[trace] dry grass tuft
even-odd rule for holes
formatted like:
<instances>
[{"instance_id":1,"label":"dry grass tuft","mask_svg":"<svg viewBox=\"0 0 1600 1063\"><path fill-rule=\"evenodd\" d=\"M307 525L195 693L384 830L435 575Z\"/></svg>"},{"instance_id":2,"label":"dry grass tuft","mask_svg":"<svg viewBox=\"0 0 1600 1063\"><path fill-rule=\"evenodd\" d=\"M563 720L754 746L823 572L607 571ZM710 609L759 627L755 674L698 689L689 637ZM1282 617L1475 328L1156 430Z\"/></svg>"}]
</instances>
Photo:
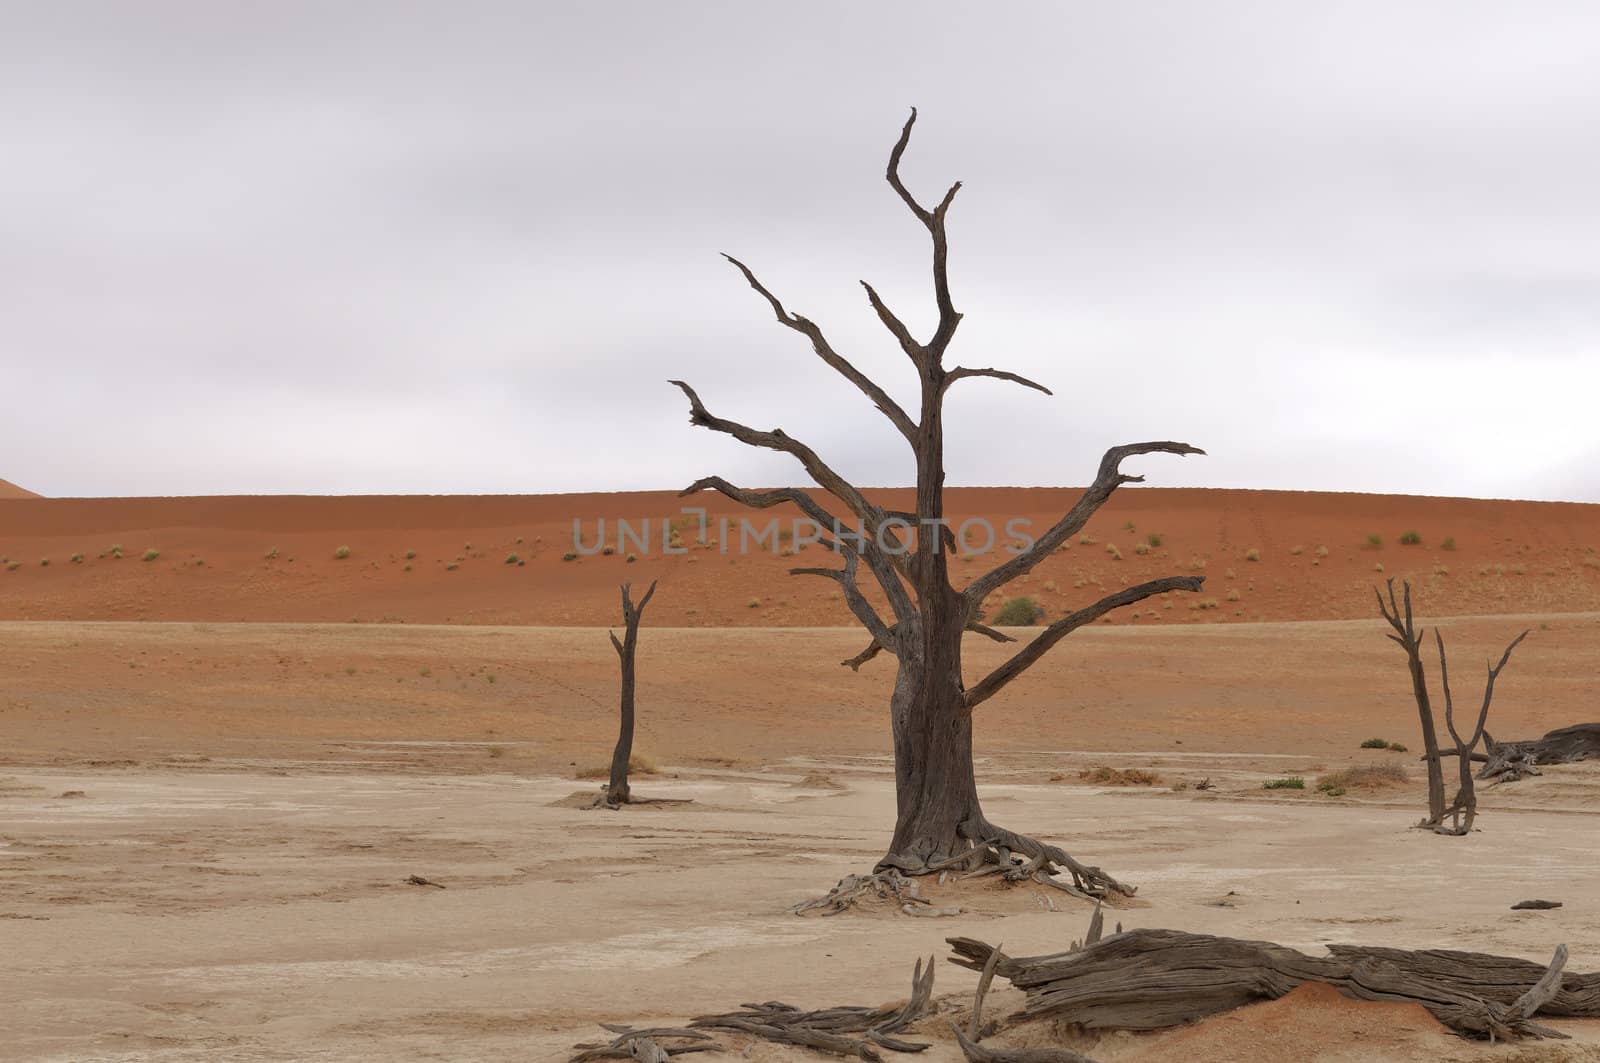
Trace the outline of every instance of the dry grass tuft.
<instances>
[{"instance_id":1,"label":"dry grass tuft","mask_svg":"<svg viewBox=\"0 0 1600 1063\"><path fill-rule=\"evenodd\" d=\"M657 762L650 755L634 751L629 757L629 773L650 775L658 772ZM609 763L602 766L581 768L574 774L577 779L609 779L610 769Z\"/></svg>"},{"instance_id":2,"label":"dry grass tuft","mask_svg":"<svg viewBox=\"0 0 1600 1063\"><path fill-rule=\"evenodd\" d=\"M1355 789L1378 789L1407 783L1410 777L1402 765L1394 763L1373 763L1339 770L1324 775L1318 780L1317 789L1325 792Z\"/></svg>"},{"instance_id":3,"label":"dry grass tuft","mask_svg":"<svg viewBox=\"0 0 1600 1063\"><path fill-rule=\"evenodd\" d=\"M1136 786L1151 786L1159 784L1162 780L1158 774L1141 769L1117 769L1101 765L1080 771L1078 775L1080 780L1093 785Z\"/></svg>"}]
</instances>

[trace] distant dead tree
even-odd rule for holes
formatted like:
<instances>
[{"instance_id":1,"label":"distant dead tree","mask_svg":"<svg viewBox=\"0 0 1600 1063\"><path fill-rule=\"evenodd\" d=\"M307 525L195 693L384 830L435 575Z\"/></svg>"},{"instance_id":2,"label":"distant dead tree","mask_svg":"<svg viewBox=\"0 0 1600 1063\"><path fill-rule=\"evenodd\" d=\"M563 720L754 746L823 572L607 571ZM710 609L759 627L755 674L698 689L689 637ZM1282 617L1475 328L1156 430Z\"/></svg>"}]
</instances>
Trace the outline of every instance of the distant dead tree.
<instances>
[{"instance_id":1,"label":"distant dead tree","mask_svg":"<svg viewBox=\"0 0 1600 1063\"><path fill-rule=\"evenodd\" d=\"M653 582L636 606L631 599L631 582L621 585L621 594L625 634L620 641L613 632L608 632L612 644L620 658L621 678L620 713L620 732L611 763L608 784L603 795L596 799L595 805L615 808L630 802L631 797L628 776L632 750L635 720L635 659L639 626L643 611L653 595L657 585Z\"/></svg>"},{"instance_id":2,"label":"distant dead tree","mask_svg":"<svg viewBox=\"0 0 1600 1063\"><path fill-rule=\"evenodd\" d=\"M996 826L984 817L975 787L971 714L1072 632L1116 609L1165 592L1201 590L1203 576L1173 576L1130 586L1062 617L971 687L962 678L962 641L968 631L1005 643L1013 639L981 623L985 599L1032 570L1078 532L1121 484L1143 480L1121 472L1122 461L1141 454L1203 454L1186 443L1159 441L1116 446L1105 453L1093 482L1073 507L1027 548L958 589L949 579L948 556L957 539L945 521L944 400L951 386L972 378L998 379L1051 395L1049 388L1016 374L993 368L946 367L944 358L963 316L955 309L948 276L946 217L961 183L954 183L932 209L924 207L903 184L898 169L917 116L914 108L889 156L886 181L932 237L932 284L939 320L930 338L921 341L864 280L865 298L916 370L920 411L914 416L833 348L817 323L787 309L742 261L725 256L771 309L780 325L804 336L817 356L863 393L907 442L916 463L915 511L886 511L838 473L815 449L779 429L761 430L714 415L688 383L673 380L690 402L691 424L731 436L744 444L790 454L831 498L825 503L805 489L748 490L715 476L697 480L683 494L712 490L751 508L791 505L835 537L821 544L842 554L842 568L796 568L793 573L823 576L838 582L849 610L872 637L866 649L844 664L855 668L883 652L897 658L897 676L890 707L895 755L897 814L893 837L877 871L914 874L995 864L1012 881L1070 871L1078 893L1132 892L1109 875L1080 863L1059 848ZM876 584L890 615L883 616L857 583L862 562ZM858 527L850 536L842 535L834 508Z\"/></svg>"},{"instance_id":3,"label":"distant dead tree","mask_svg":"<svg viewBox=\"0 0 1600 1063\"><path fill-rule=\"evenodd\" d=\"M1441 752L1419 649L1423 632L1414 626L1410 583L1403 580L1403 608L1396 600L1392 579L1387 580L1388 602L1380 590L1376 592L1381 614L1396 632L1387 636L1405 649L1424 740L1424 760L1428 771L1429 814L1417 825L1441 834L1464 835L1471 831L1476 814L1476 796L1471 767L1475 758L1482 758L1477 746L1487 738L1486 725L1495 683L1517 645L1530 633L1526 629L1509 644L1496 665L1488 666L1482 705L1470 739L1463 739L1455 723L1445 648L1442 637L1436 626L1434 633L1439 657L1446 727L1456 749L1450 752ZM1445 804L1442 757L1455 756L1459 771L1459 785L1454 799Z\"/></svg>"}]
</instances>

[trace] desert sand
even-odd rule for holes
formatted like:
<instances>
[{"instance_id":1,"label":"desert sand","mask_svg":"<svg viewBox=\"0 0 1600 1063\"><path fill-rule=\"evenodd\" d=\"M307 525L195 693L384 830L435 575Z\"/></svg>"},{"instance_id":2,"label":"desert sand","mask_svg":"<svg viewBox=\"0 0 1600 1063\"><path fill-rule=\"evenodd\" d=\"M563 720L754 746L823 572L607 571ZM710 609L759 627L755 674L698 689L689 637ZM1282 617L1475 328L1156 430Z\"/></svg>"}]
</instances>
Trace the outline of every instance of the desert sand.
<instances>
[{"instance_id":1,"label":"desert sand","mask_svg":"<svg viewBox=\"0 0 1600 1063\"><path fill-rule=\"evenodd\" d=\"M865 643L824 594L782 574L792 558L726 561L712 548L675 558L561 560L553 544L572 499L19 500L0 504L0 551L30 563L0 574L0 883L2 1058L40 1060L563 1059L607 1022L669 1023L767 998L803 1005L877 1004L905 995L914 959L936 956L941 1008L963 1016L977 976L946 963L945 936L970 935L1030 953L1063 949L1085 929L1087 906L1026 891L929 886L959 916L916 920L883 909L815 919L787 911L880 856L894 818L885 661L840 668ZM990 818L1056 842L1140 888L1114 921L1272 940L1308 950L1341 941L1501 952L1544 962L1560 941L1572 948L1571 971L1600 971L1600 765L1578 764L1484 792L1477 833L1447 839L1410 830L1425 804L1416 753L1359 748L1371 736L1420 745L1403 661L1370 604L1376 564L1417 579L1424 621L1448 637L1458 698L1475 705L1484 662L1520 630L1532 631L1500 681L1490 730L1511 739L1594 717L1600 660L1600 573L1584 561L1600 532L1592 507L1237 493L1137 491L1026 588L1055 609L1133 574L1202 562L1222 605L1195 611L1182 602L1079 632L976 715L980 789ZM1315 987L1163 1034L1085 1037L1035 1024L1011 1033L1011 1043L1067 1042L1101 1060L1600 1060L1600 1021L1552 1021L1574 1040L1495 1046L1460 1041L1416 1006L1359 1004ZM657 769L634 777L635 793L693 803L583 811L615 736L616 664L603 625L615 622L617 579L663 579L640 638L638 749ZM1327 795L1314 787L1327 772L1373 763L1402 766L1408 781ZM960 1059L941 1016L916 1024L932 1062ZM980 639L969 643L968 670L999 662L1008 649ZM1162 534L1161 551L1136 556L1127 521ZM665 495L613 497L614 513L676 504ZM1110 785L1100 769L1148 771L1150 785ZM757 1043L747 1059L800 1059L804 1052ZM987 1013L1007 1015L1022 995L1000 984ZM1555 912L1511 912L1529 896L1563 900ZM1262 789L1288 775L1306 779L1305 791ZM1402 547L1395 538L1415 526L1424 543Z\"/></svg>"},{"instance_id":2,"label":"desert sand","mask_svg":"<svg viewBox=\"0 0 1600 1063\"><path fill-rule=\"evenodd\" d=\"M849 621L830 582L788 576L794 565L828 563L818 546L789 557L775 539L744 554L717 535L719 519L748 513L717 496L652 492L604 495L437 497L240 497L141 499L0 499L0 619L295 621L601 626L617 622L617 584L626 579L663 582L651 615L657 625L692 627L837 625ZM1170 574L1205 574L1207 609L1118 614L1112 623L1214 623L1365 618L1373 615L1370 587L1379 578L1406 577L1425 589L1430 608L1442 614L1600 611L1600 505L1314 493L1123 488L1089 523L1086 542L1075 541L1013 587L1056 615L1095 592ZM951 564L958 584L1004 559L1008 519L1042 531L1078 498L1075 489L965 489L946 495L953 523L981 517L995 526L995 544ZM620 519L652 530L651 546L562 560L573 548L573 522L581 521L585 548L595 546L600 520L614 549ZM689 504L709 511L707 543L686 525L681 554L664 552L660 532ZM908 491L874 492L890 508L911 505ZM1419 533L1419 545L1400 544L1408 531ZM774 509L758 523L790 515ZM986 545L975 529L969 545Z\"/></svg>"}]
</instances>

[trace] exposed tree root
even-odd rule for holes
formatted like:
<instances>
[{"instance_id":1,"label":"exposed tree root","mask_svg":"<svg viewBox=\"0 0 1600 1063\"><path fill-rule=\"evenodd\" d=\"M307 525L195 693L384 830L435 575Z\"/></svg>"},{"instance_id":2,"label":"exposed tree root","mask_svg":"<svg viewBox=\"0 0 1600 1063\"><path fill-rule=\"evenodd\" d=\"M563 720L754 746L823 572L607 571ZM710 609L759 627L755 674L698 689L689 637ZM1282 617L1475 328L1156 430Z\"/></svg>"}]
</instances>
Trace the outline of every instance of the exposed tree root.
<instances>
[{"instance_id":1,"label":"exposed tree root","mask_svg":"<svg viewBox=\"0 0 1600 1063\"><path fill-rule=\"evenodd\" d=\"M940 858L891 853L878 862L879 874L894 870L910 875L923 875L953 869L963 871L962 878L975 878L999 875L1004 881L1018 883L1029 881L1056 888L1083 899L1133 898L1137 888L1121 883L1099 868L1082 864L1060 848L994 825L979 816L962 824L957 833L971 845L964 852ZM1054 877L1063 872L1071 876L1071 885Z\"/></svg>"},{"instance_id":2,"label":"exposed tree root","mask_svg":"<svg viewBox=\"0 0 1600 1063\"><path fill-rule=\"evenodd\" d=\"M608 1045L581 1044L574 1047L582 1051L570 1058L572 1063L604 1058L649 1059L633 1050L643 1042L653 1047L656 1041L682 1039L691 1043L663 1048L666 1055L720 1049L703 1030L712 1029L748 1035L776 1043L805 1047L850 1058L880 1062L879 1048L897 1052L920 1052L931 1046L926 1043L904 1041L892 1036L931 1010L936 960L931 955L925 963L919 959L915 965L910 997L901 1005L877 1007L847 1006L808 1011L780 1002L745 1004L740 1011L696 1017L687 1028L633 1030L625 1026L606 1025L605 1029L622 1034Z\"/></svg>"},{"instance_id":3,"label":"exposed tree root","mask_svg":"<svg viewBox=\"0 0 1600 1063\"><path fill-rule=\"evenodd\" d=\"M854 907L864 900L875 898L892 902L903 911L931 908L931 902L921 896L917 882L892 868L865 875L848 875L837 883L825 896L796 904L790 910L797 915L818 910L825 916L837 915Z\"/></svg>"},{"instance_id":4,"label":"exposed tree root","mask_svg":"<svg viewBox=\"0 0 1600 1063\"><path fill-rule=\"evenodd\" d=\"M692 799L642 798L630 794L620 799L613 798L609 785L603 785L600 792L584 810L602 809L616 811L627 805L634 806L683 804L692 803Z\"/></svg>"}]
</instances>

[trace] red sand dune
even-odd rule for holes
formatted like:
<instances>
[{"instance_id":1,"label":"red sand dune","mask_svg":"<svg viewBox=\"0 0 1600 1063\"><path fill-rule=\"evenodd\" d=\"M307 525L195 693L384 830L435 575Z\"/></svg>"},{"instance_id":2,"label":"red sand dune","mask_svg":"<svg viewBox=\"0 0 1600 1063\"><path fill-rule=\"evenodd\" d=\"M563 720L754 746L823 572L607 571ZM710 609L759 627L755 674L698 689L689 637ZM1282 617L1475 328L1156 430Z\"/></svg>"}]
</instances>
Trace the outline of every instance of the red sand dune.
<instances>
[{"instance_id":1,"label":"red sand dune","mask_svg":"<svg viewBox=\"0 0 1600 1063\"><path fill-rule=\"evenodd\" d=\"M29 499L42 497L0 478L0 499Z\"/></svg>"},{"instance_id":2,"label":"red sand dune","mask_svg":"<svg viewBox=\"0 0 1600 1063\"><path fill-rule=\"evenodd\" d=\"M831 581L787 575L790 566L833 564L824 549L812 545L795 557L697 542L696 528L683 529L686 554L663 554L659 533L686 501L706 506L716 518L751 513L712 495L684 501L668 491L643 493L533 496L214 497L129 499L0 498L0 619L115 619L608 625L618 621L618 583L662 581L649 618L661 626L799 626L851 624ZM1371 587L1391 575L1412 579L1428 614L1568 612L1600 609L1600 505L1265 491L1124 488L1085 529L1094 542L1073 541L1008 591L1035 598L1051 617L1125 585L1168 574L1203 573L1207 588L1116 614L1113 623L1169 624L1366 617L1375 613ZM1041 532L1078 498L1075 489L951 489L953 520L982 515L1000 529L1002 542L983 554L951 560L958 583L1004 559L1004 522L1017 517ZM652 544L568 560L576 517L591 544L601 517L614 545L617 518L650 522ZM909 508L909 490L875 492L887 507ZM1414 529L1423 541L1402 546L1401 535Z\"/></svg>"}]
</instances>

